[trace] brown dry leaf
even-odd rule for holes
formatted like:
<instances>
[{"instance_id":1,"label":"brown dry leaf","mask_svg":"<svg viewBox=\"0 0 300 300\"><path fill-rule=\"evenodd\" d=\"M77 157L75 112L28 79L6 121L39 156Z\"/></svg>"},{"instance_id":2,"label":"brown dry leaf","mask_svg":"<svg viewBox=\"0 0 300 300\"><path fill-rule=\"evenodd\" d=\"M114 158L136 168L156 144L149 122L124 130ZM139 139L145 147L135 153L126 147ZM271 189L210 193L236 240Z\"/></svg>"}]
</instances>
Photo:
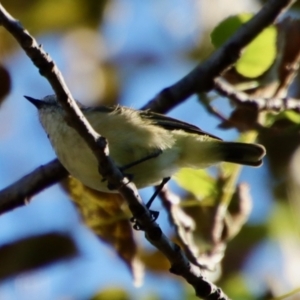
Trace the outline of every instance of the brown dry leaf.
<instances>
[{"instance_id":1,"label":"brown dry leaf","mask_svg":"<svg viewBox=\"0 0 300 300\"><path fill-rule=\"evenodd\" d=\"M4 99L6 95L10 92L11 88L11 78L9 73L6 68L4 68L1 64L0 67L0 104Z\"/></svg>"},{"instance_id":2,"label":"brown dry leaf","mask_svg":"<svg viewBox=\"0 0 300 300\"><path fill-rule=\"evenodd\" d=\"M97 1L99 0L91 0L87 1L81 0L75 0L71 1L67 0L62 0L58 1L48 0L39 1L33 0L17 0L13 1L7 0L0 1L6 9L14 16L18 17L26 27L30 28L30 31L47 31L56 29L60 31L66 28L70 28L73 26L91 26L95 27L99 25L105 8L108 0Z\"/></svg>"},{"instance_id":3,"label":"brown dry leaf","mask_svg":"<svg viewBox=\"0 0 300 300\"><path fill-rule=\"evenodd\" d=\"M250 187L246 182L238 184L228 207L228 212L224 221L225 221L224 228L222 234L222 241L228 241L233 239L241 230L245 224L247 222L252 209L252 199L250 193Z\"/></svg>"},{"instance_id":4,"label":"brown dry leaf","mask_svg":"<svg viewBox=\"0 0 300 300\"><path fill-rule=\"evenodd\" d=\"M282 54L279 66L278 67L278 75L280 84L277 90L277 97L285 97L287 92L287 88L291 83L296 75L299 68L300 54L300 50L299 46L300 40L300 21L295 19L287 18L278 24L279 34L282 41Z\"/></svg>"},{"instance_id":5,"label":"brown dry leaf","mask_svg":"<svg viewBox=\"0 0 300 300\"><path fill-rule=\"evenodd\" d=\"M75 204L81 215L85 224L102 240L111 245L116 251L121 258L129 267L133 275L135 282L138 285L141 281L142 275L142 266L137 257L137 247L133 235L132 226L129 220L129 215L124 212L124 202L121 196L116 193L105 193L90 189L74 178L69 176L64 182L63 185L66 190Z\"/></svg>"},{"instance_id":6,"label":"brown dry leaf","mask_svg":"<svg viewBox=\"0 0 300 300\"><path fill-rule=\"evenodd\" d=\"M251 104L244 104L241 106L239 106L233 111L228 119L220 124L218 127L224 129L236 128L240 131L242 132L253 129L258 119L258 114L259 116L258 110L256 106Z\"/></svg>"},{"instance_id":7,"label":"brown dry leaf","mask_svg":"<svg viewBox=\"0 0 300 300\"><path fill-rule=\"evenodd\" d=\"M48 0L39 1L35 0L2 0L1 3L12 16L22 21L22 24L33 34L37 34L41 35L51 32L55 34L61 34L74 27L80 28L93 28L98 30L99 25L101 22L104 12L109 1L105 0L91 0L87 1L83 0L62 0L58 1ZM6 54L11 55L10 51L16 48L17 44L13 38L3 30L0 30L1 54Z\"/></svg>"},{"instance_id":8,"label":"brown dry leaf","mask_svg":"<svg viewBox=\"0 0 300 300\"><path fill-rule=\"evenodd\" d=\"M180 205L173 203L170 207L169 213L171 219L175 226L177 237L187 256L190 262L201 267L206 268L211 270L215 269L222 259L224 254L225 246L223 242L214 243L211 239L211 227L213 223L214 212L214 208L210 206L203 206L195 199L188 198L184 201L194 203L196 204L182 208Z\"/></svg>"},{"instance_id":9,"label":"brown dry leaf","mask_svg":"<svg viewBox=\"0 0 300 300\"><path fill-rule=\"evenodd\" d=\"M169 272L170 267L170 263L167 259L161 252L157 250L149 252L144 250L145 251L140 251L139 256L142 262L144 263L145 267L151 271L158 272L163 272L167 274L171 274Z\"/></svg>"},{"instance_id":10,"label":"brown dry leaf","mask_svg":"<svg viewBox=\"0 0 300 300\"><path fill-rule=\"evenodd\" d=\"M21 274L25 272L31 272L35 270L49 265L59 261L75 258L78 254L78 250L73 240L70 236L63 234L54 232L50 232L45 234L26 237L0 246L1 265L0 272L0 282Z\"/></svg>"},{"instance_id":11,"label":"brown dry leaf","mask_svg":"<svg viewBox=\"0 0 300 300\"><path fill-rule=\"evenodd\" d=\"M211 234L215 208L214 207L215 200L216 195L206 195L206 197L201 200L193 197L192 193L183 198L183 197L180 198L169 190L165 189L162 195L164 207L169 215L170 223L175 227L176 235L176 242L182 247L190 262L194 264L211 270L218 266L223 256L226 245L221 240L214 244Z\"/></svg>"}]
</instances>

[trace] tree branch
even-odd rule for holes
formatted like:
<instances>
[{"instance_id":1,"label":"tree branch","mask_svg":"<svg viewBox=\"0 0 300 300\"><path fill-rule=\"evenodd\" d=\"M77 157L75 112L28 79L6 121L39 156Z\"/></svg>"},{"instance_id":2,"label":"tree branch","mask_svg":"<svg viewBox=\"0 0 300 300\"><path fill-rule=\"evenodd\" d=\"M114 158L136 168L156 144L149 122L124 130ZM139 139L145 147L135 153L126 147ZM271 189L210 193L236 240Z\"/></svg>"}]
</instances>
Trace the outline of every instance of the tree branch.
<instances>
[{"instance_id":1,"label":"tree branch","mask_svg":"<svg viewBox=\"0 0 300 300\"><path fill-rule=\"evenodd\" d=\"M39 70L40 74L46 78L55 92L58 101L63 108L66 114L65 118L69 125L72 126L85 141L93 152L98 161L100 171L103 176L114 173L118 174L120 179L122 175L108 158L108 148L106 139L102 137L91 127L73 98L68 88L65 83L62 75L52 59L28 32L28 31L23 28L20 22L14 19L4 8L0 3L0 24L15 38L34 64ZM110 165L110 167L107 166L105 171L105 165Z\"/></svg>"},{"instance_id":2,"label":"tree branch","mask_svg":"<svg viewBox=\"0 0 300 300\"><path fill-rule=\"evenodd\" d=\"M278 111L291 110L295 111L299 113L300 111L300 100L293 98L289 97L279 98L262 98L252 97L245 93L237 91L233 86L221 78L218 78L214 80L215 86L215 90L221 95L227 97L233 101L237 105L242 105L251 104L256 106L259 111L264 111L266 110L280 112ZM288 86L285 82L285 87Z\"/></svg>"},{"instance_id":3,"label":"tree branch","mask_svg":"<svg viewBox=\"0 0 300 300\"><path fill-rule=\"evenodd\" d=\"M23 205L27 204L30 200L30 198L44 189L54 184L68 175L68 173L65 169L57 159L55 159L47 164L39 167L32 172L17 181L11 185L7 187L0 192L0 215L6 212Z\"/></svg>"},{"instance_id":4,"label":"tree branch","mask_svg":"<svg viewBox=\"0 0 300 300\"><path fill-rule=\"evenodd\" d=\"M76 103L73 99L70 92L67 87L61 74L52 59L37 43L21 25L21 24L6 12L0 3L0 23L14 36L26 53L37 67L42 75L47 78L54 90L59 102L64 109L69 124L76 130L89 146L98 160L100 174L107 178L109 182L116 186L119 192L127 202L134 217L145 231L147 240L161 251L169 259L171 266L170 271L185 278L188 282L194 286L197 295L203 298L218 299L226 300L227 298L220 289L204 279L201 274L200 269L190 265L186 257L180 248L166 237L156 222L154 222L148 209L143 203L136 189L135 185L127 180L109 157L108 145L106 139L102 137L96 132L92 128L83 115Z\"/></svg>"},{"instance_id":5,"label":"tree branch","mask_svg":"<svg viewBox=\"0 0 300 300\"><path fill-rule=\"evenodd\" d=\"M98 162L98 168L101 175L107 179L109 183L116 187L122 196L129 199L130 206L133 211L134 216L139 215L141 211L150 215L147 209L143 204L133 183L128 184L129 180L125 178L109 156L109 152L107 140L95 131L88 122L79 108L68 89L60 72L51 57L43 50L41 45L38 45L34 38L23 28L19 22L9 15L9 14L0 3L0 24L10 32L19 43L43 76L48 80L55 92L58 100L62 106L66 114L66 120L70 126L72 126L85 141L93 152Z\"/></svg>"},{"instance_id":6,"label":"tree branch","mask_svg":"<svg viewBox=\"0 0 300 300\"><path fill-rule=\"evenodd\" d=\"M270 0L257 15L238 31L218 50L205 62L197 67L182 79L173 85L165 89L161 92L152 100L141 109L149 109L162 113L172 108L183 101L192 94L204 90L210 90L213 86L212 82L217 75L223 72L229 67L238 59L238 55L233 59L230 53L233 48L238 50L231 53L239 53L242 49L248 43L262 30L276 19L281 12L292 4L295 0ZM23 36L20 32L28 33L23 29L19 23L8 14L0 4L1 11L0 20L0 25L5 23L11 33L16 35L16 39L21 42ZM35 56L35 52L42 50L31 37L23 40L25 51L27 50L32 57L33 61L43 69L43 58ZM34 42L35 43L36 51L28 49ZM43 52L44 58L50 60L47 54ZM2 191L0 191L0 199L2 199ZM60 75L63 85L65 85L61 75ZM274 101L274 107L279 102ZM11 199L12 202L19 202L14 199ZM57 183L61 178L57 176ZM2 205L0 200L0 214ZM46 65L51 64L48 60ZM296 103L292 101L291 106ZM14 205L10 205L12 210ZM55 83L58 80L54 79ZM62 92L63 96L66 93ZM31 176L28 173L28 178ZM36 175L32 174L33 178Z\"/></svg>"},{"instance_id":7,"label":"tree branch","mask_svg":"<svg viewBox=\"0 0 300 300\"><path fill-rule=\"evenodd\" d=\"M239 58L242 50L246 46L265 28L274 22L282 12L295 2L295 0L269 0L264 6L254 17L237 31L222 47L217 50L204 62L200 64L184 77L176 83L169 87L161 91L158 95L141 109L149 109L163 113L181 103L190 96L195 93L206 92L212 89L214 84L214 79L231 67Z\"/></svg>"}]
</instances>

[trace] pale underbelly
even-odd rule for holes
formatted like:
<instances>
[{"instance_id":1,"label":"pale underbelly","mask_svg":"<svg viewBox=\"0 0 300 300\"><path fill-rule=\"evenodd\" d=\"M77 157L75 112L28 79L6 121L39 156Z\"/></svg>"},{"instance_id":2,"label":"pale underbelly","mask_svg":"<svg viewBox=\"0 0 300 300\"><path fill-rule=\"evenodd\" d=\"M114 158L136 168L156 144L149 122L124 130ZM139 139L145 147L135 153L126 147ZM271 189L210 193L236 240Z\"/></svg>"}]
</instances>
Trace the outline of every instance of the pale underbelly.
<instances>
[{"instance_id":1,"label":"pale underbelly","mask_svg":"<svg viewBox=\"0 0 300 300\"><path fill-rule=\"evenodd\" d=\"M175 151L166 150L154 158L151 158L144 162L140 163L133 167L127 169L123 171L123 174L129 178L134 182L138 189L159 184L163 178L172 176L178 169L177 163L178 155ZM113 193L118 191L107 189L108 182L98 172L97 162L93 155L77 158L75 164L73 160L65 157L63 158L58 155L62 163L71 175L89 187L96 190ZM117 166L121 167L122 166L116 161Z\"/></svg>"}]
</instances>

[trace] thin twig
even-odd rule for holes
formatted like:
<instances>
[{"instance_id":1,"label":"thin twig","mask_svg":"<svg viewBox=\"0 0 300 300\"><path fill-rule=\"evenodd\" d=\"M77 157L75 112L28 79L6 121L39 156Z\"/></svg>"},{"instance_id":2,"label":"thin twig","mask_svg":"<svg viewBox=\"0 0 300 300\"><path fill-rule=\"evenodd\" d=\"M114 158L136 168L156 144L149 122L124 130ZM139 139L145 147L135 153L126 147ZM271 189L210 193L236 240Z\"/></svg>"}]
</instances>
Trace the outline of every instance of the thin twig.
<instances>
[{"instance_id":1,"label":"thin twig","mask_svg":"<svg viewBox=\"0 0 300 300\"><path fill-rule=\"evenodd\" d=\"M210 114L217 117L220 121L224 122L228 122L229 121L227 117L221 113L218 109L211 104L211 100L206 93L202 93L198 98L199 101L209 114Z\"/></svg>"},{"instance_id":2,"label":"thin twig","mask_svg":"<svg viewBox=\"0 0 300 300\"><path fill-rule=\"evenodd\" d=\"M280 111L289 110L293 110L300 113L300 99L290 98L292 97L276 98L262 98L252 97L245 93L237 91L233 86L221 78L217 78L214 82L214 87L217 92L221 95L227 97L233 101L236 105L240 105L251 104L255 105L259 111L266 111L266 110L279 112Z\"/></svg>"}]
</instances>

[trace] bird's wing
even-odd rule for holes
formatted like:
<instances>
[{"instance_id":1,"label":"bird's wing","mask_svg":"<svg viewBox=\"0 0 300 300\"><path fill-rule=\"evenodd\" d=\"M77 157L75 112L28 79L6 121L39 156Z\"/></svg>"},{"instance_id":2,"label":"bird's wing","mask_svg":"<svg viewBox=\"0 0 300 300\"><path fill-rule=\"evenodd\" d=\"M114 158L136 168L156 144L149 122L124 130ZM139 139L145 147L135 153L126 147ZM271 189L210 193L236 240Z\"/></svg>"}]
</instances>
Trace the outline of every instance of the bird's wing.
<instances>
[{"instance_id":1,"label":"bird's wing","mask_svg":"<svg viewBox=\"0 0 300 300\"><path fill-rule=\"evenodd\" d=\"M213 135L201 130L201 129L194 125L172 118L168 116L153 112L149 111L140 111L140 114L142 118L150 120L156 125L164 128L168 130L182 130L187 132L196 134L201 135L206 135L215 139L220 140L222 140L218 137Z\"/></svg>"},{"instance_id":2,"label":"bird's wing","mask_svg":"<svg viewBox=\"0 0 300 300\"><path fill-rule=\"evenodd\" d=\"M161 127L168 130L183 130L183 131L199 135L205 135L218 140L223 140L218 137L201 130L201 129L196 126L170 117L165 115L153 112L149 110L143 111L138 111L141 118L147 120L151 121L153 124ZM101 106L93 107L92 110L96 109L101 112L108 113L113 112L118 113L118 112L122 113L122 110L134 110L130 108L118 105L116 106ZM87 108L86 110L88 111L91 109Z\"/></svg>"}]
</instances>

